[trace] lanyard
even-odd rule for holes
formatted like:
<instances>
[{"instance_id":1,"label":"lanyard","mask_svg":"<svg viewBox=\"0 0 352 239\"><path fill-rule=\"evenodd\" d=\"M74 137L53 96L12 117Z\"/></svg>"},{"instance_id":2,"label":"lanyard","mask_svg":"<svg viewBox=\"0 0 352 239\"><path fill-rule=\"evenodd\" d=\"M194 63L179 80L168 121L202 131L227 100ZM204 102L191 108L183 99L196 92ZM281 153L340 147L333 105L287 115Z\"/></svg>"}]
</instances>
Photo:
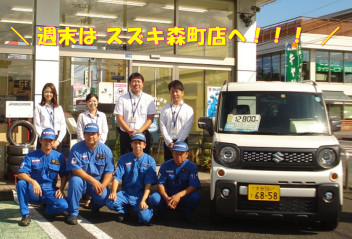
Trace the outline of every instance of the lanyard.
<instances>
[{"instance_id":1,"label":"lanyard","mask_svg":"<svg viewBox=\"0 0 352 239\"><path fill-rule=\"evenodd\" d=\"M130 98L132 109L132 116L134 117L136 111L140 101L142 97L142 92L137 103L137 105L133 104L132 101L132 97L130 91L129 93ZM135 105L135 109L133 106Z\"/></svg>"},{"instance_id":2,"label":"lanyard","mask_svg":"<svg viewBox=\"0 0 352 239\"><path fill-rule=\"evenodd\" d=\"M96 118L95 122L93 121L94 117L92 117L90 113L88 114L90 119L91 119L91 123L94 123L98 125L98 113L97 111Z\"/></svg>"},{"instance_id":3,"label":"lanyard","mask_svg":"<svg viewBox=\"0 0 352 239\"><path fill-rule=\"evenodd\" d=\"M172 111L172 119L174 129L176 126L177 119L181 109L183 105L182 103L176 115L175 117L175 115L177 107L175 107L175 111L173 111L172 107L172 103L170 103L171 113Z\"/></svg>"},{"instance_id":4,"label":"lanyard","mask_svg":"<svg viewBox=\"0 0 352 239\"><path fill-rule=\"evenodd\" d=\"M50 113L45 105L45 108L49 116L50 121L53 128L54 129L55 122L53 121L55 120L54 113L54 108L53 106L53 111Z\"/></svg>"}]
</instances>

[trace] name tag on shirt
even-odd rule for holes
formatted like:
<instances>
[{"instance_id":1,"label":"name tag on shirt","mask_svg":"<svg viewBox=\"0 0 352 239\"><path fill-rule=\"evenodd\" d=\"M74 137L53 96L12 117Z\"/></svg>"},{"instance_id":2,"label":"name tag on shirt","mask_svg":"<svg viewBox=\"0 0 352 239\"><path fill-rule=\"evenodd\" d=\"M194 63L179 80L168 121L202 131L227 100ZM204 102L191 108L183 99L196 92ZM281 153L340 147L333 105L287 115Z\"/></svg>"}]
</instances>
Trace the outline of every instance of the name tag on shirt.
<instances>
[{"instance_id":1,"label":"name tag on shirt","mask_svg":"<svg viewBox=\"0 0 352 239\"><path fill-rule=\"evenodd\" d=\"M131 117L130 119L130 123L136 123L136 117Z\"/></svg>"},{"instance_id":2,"label":"name tag on shirt","mask_svg":"<svg viewBox=\"0 0 352 239\"><path fill-rule=\"evenodd\" d=\"M177 129L173 127L171 127L170 132L170 134L175 135L177 134Z\"/></svg>"},{"instance_id":3,"label":"name tag on shirt","mask_svg":"<svg viewBox=\"0 0 352 239\"><path fill-rule=\"evenodd\" d=\"M190 170L188 169L182 168L181 171L182 173L189 174L190 172Z\"/></svg>"},{"instance_id":4,"label":"name tag on shirt","mask_svg":"<svg viewBox=\"0 0 352 239\"><path fill-rule=\"evenodd\" d=\"M51 164L60 165L60 161L58 160L52 159L51 162Z\"/></svg>"}]
</instances>

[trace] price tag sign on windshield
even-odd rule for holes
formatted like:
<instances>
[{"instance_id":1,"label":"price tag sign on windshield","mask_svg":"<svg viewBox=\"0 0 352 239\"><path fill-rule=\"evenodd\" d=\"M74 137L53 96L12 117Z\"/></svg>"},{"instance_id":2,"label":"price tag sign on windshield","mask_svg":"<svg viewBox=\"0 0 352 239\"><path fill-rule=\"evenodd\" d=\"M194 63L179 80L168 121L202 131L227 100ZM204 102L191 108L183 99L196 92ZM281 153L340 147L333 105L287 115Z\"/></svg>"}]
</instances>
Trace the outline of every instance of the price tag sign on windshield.
<instances>
[{"instance_id":1,"label":"price tag sign on windshield","mask_svg":"<svg viewBox=\"0 0 352 239\"><path fill-rule=\"evenodd\" d=\"M227 120L227 122L225 126L225 131L245 132L253 132L258 131L259 126L261 118L262 117L258 114L254 115L237 115L229 114Z\"/></svg>"}]
</instances>

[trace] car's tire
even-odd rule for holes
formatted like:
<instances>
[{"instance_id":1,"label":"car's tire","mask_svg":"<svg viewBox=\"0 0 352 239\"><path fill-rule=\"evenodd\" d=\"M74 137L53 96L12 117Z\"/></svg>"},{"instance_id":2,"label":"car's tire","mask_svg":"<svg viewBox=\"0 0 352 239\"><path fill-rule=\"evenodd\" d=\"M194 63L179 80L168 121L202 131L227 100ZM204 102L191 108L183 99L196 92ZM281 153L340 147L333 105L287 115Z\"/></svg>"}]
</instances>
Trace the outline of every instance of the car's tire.
<instances>
[{"instance_id":1,"label":"car's tire","mask_svg":"<svg viewBox=\"0 0 352 239\"><path fill-rule=\"evenodd\" d=\"M24 155L20 156L10 156L10 154L7 158L7 163L10 165L20 165L22 162L24 157L25 157Z\"/></svg>"},{"instance_id":2,"label":"car's tire","mask_svg":"<svg viewBox=\"0 0 352 239\"><path fill-rule=\"evenodd\" d=\"M320 224L321 229L325 231L331 231L337 228L339 221L337 217L335 218L333 218L326 221L321 221Z\"/></svg>"},{"instance_id":3,"label":"car's tire","mask_svg":"<svg viewBox=\"0 0 352 239\"><path fill-rule=\"evenodd\" d=\"M20 146L12 145L8 145L7 148L7 154L13 156L19 156L28 154L30 152L34 151L36 147L35 145L24 145Z\"/></svg>"},{"instance_id":4,"label":"car's tire","mask_svg":"<svg viewBox=\"0 0 352 239\"><path fill-rule=\"evenodd\" d=\"M20 146L21 145L33 145L34 142L36 138L35 128L34 127L29 121L21 120L17 120L9 126L6 136L9 143L12 145ZM20 126L25 127L28 131L30 134L30 136L28 142L24 143L17 143L15 139L13 138L12 134L15 128L19 127Z\"/></svg>"},{"instance_id":5,"label":"car's tire","mask_svg":"<svg viewBox=\"0 0 352 239\"><path fill-rule=\"evenodd\" d=\"M218 225L222 223L223 221L223 219L220 214L219 215L216 211L215 199L213 200L211 200L210 205L210 223L216 225Z\"/></svg>"},{"instance_id":6,"label":"car's tire","mask_svg":"<svg viewBox=\"0 0 352 239\"><path fill-rule=\"evenodd\" d=\"M7 165L7 172L13 174L17 174L18 173L19 165Z\"/></svg>"}]
</instances>

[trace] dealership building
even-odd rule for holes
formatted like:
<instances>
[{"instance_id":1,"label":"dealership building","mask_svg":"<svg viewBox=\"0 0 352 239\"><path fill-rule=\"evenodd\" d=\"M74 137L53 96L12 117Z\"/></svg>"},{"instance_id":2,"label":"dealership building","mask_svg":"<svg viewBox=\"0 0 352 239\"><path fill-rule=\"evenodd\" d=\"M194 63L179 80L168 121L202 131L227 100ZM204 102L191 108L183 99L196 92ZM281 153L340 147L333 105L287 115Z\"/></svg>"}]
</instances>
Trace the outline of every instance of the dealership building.
<instances>
[{"instance_id":1,"label":"dealership building","mask_svg":"<svg viewBox=\"0 0 352 239\"><path fill-rule=\"evenodd\" d=\"M6 135L9 125L13 120L6 117L5 105L7 101L32 101L34 106L39 103L43 86L49 82L55 83L58 91L59 102L67 115L68 137L74 135L74 121L85 108L85 96L91 92L96 92L100 99L99 109L107 114L109 129L107 145L114 149L116 138L116 124L112 113L117 97L126 90L127 77L134 72L140 72L145 78L143 91L153 96L159 110L170 101L167 85L171 80L180 79L185 87L185 102L194 108L195 118L189 139L194 148L199 148L205 140L206 135L197 126L197 118L207 115L208 102L214 90L219 88L225 81L244 82L262 80L271 80L284 81L285 53L285 44L295 41L297 27L302 27L301 40L304 55L303 78L315 81L323 89L331 115L346 119L352 117L352 67L352 48L351 9L319 18L302 17L262 28L258 44L254 42L257 24L256 14L262 6L269 4L275 0L49 0L2 0L0 5L0 145L7 145ZM274 44L276 26L282 27L279 42ZM339 26L340 28L322 47L321 42ZM156 137L155 148L160 147L160 139ZM17 133L25 138L26 134Z\"/></svg>"},{"instance_id":2,"label":"dealership building","mask_svg":"<svg viewBox=\"0 0 352 239\"><path fill-rule=\"evenodd\" d=\"M285 45L295 42L297 31L297 26L301 28L300 40L303 53L302 79L315 81L323 91L323 95L331 117L337 117L342 119L342 130L352 130L352 49L352 8L320 17L299 17L261 28L259 43L257 47L257 80L265 80L285 81ZM277 26L281 28L279 42L275 43L275 35ZM326 41L327 37L333 33L333 35Z\"/></svg>"},{"instance_id":3,"label":"dealership building","mask_svg":"<svg viewBox=\"0 0 352 239\"><path fill-rule=\"evenodd\" d=\"M167 86L170 81L177 79L181 80L185 87L185 102L194 108L195 120L191 131L190 143L201 144L204 132L197 127L197 119L207 114L207 103L212 90L220 87L224 81L256 81L256 46L254 39L256 24L256 14L260 7L274 1L265 0L114 0L2 0L0 4L0 98L1 102L0 131L0 140L3 144L7 143L6 137L9 121L5 114L5 101L33 101L34 105L39 103L43 86L50 81L58 88L59 102L69 119L67 123L72 126L79 113L85 109L84 97L91 92L97 92L100 99L99 109L107 114L109 129L107 145L114 147L116 139L115 121L112 113L115 102L119 94L127 90L125 87L128 76L134 72L140 72L145 78L143 91L154 96L158 109L171 101Z\"/></svg>"}]
</instances>

